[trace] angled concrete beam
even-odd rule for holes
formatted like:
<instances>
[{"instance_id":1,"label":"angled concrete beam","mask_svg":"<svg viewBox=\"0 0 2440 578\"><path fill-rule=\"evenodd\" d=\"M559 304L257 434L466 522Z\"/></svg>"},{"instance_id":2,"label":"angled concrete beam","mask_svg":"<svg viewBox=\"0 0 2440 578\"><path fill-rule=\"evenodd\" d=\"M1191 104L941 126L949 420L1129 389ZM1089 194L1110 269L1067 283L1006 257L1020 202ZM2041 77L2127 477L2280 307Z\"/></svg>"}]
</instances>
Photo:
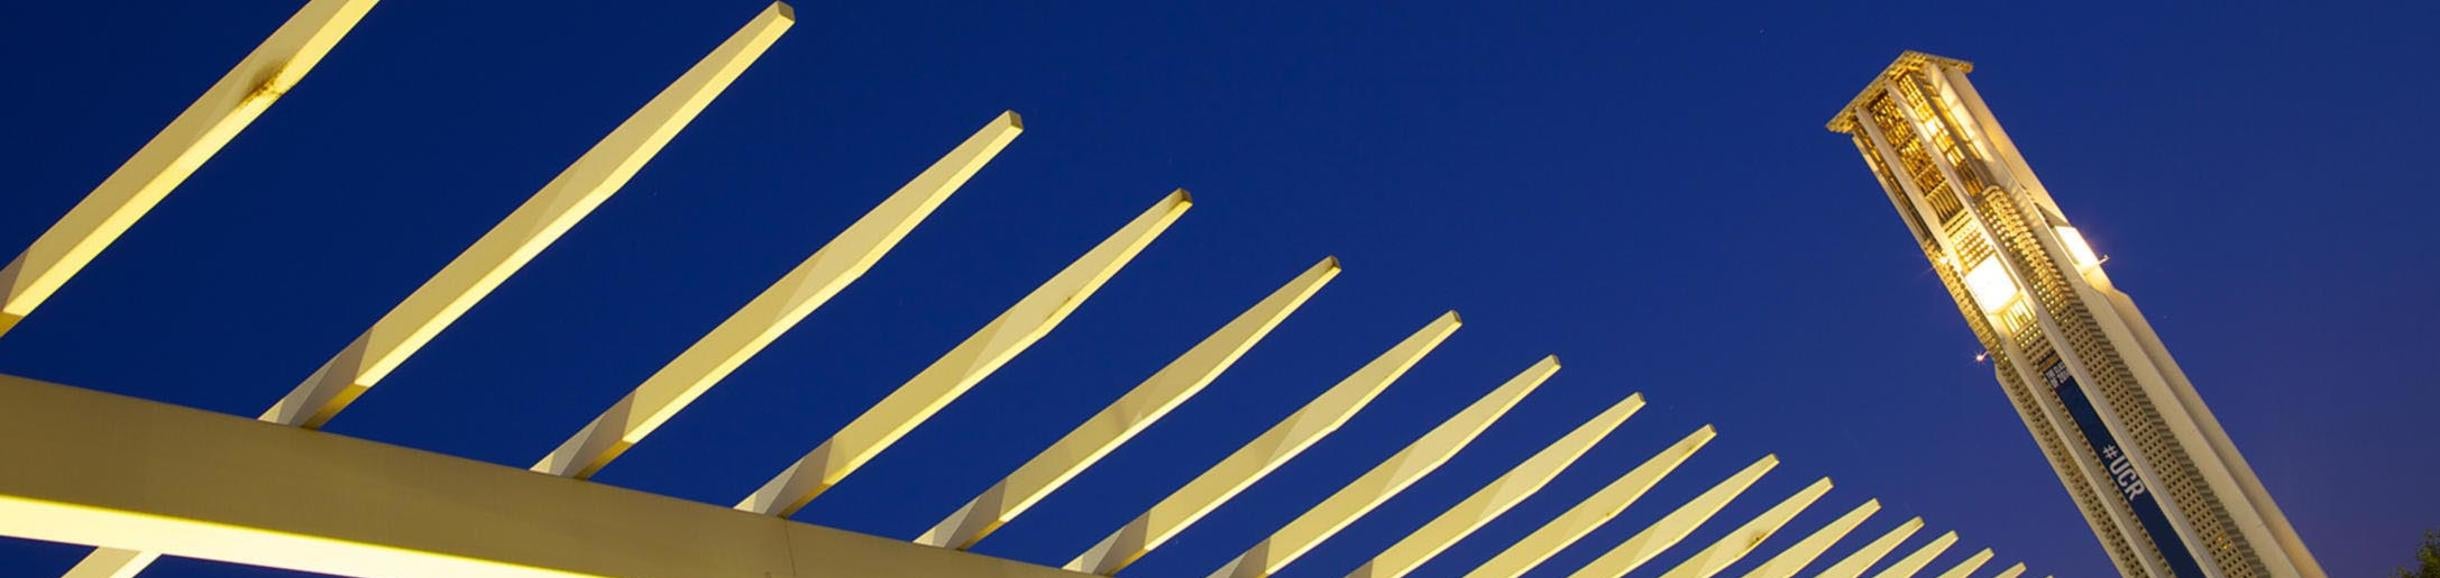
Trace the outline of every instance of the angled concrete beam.
<instances>
[{"instance_id":1,"label":"angled concrete beam","mask_svg":"<svg viewBox=\"0 0 2440 578\"><path fill-rule=\"evenodd\" d=\"M0 335L4 335L54 293L305 76L374 6L377 0L315 0L302 7L235 66L0 271Z\"/></svg>"},{"instance_id":2,"label":"angled concrete beam","mask_svg":"<svg viewBox=\"0 0 2440 578\"><path fill-rule=\"evenodd\" d=\"M535 474L520 469L72 387L0 376L0 465L0 527L0 535L115 548L343 576L489 578L624 576L937 578L1081 578L1085 575L974 554L921 546L604 485Z\"/></svg>"},{"instance_id":3,"label":"angled concrete beam","mask_svg":"<svg viewBox=\"0 0 2440 578\"><path fill-rule=\"evenodd\" d=\"M1186 190L1173 192L1037 288L844 427L735 506L738 510L782 516L790 515L853 472L1051 331L1167 228L1193 204Z\"/></svg>"},{"instance_id":4,"label":"angled concrete beam","mask_svg":"<svg viewBox=\"0 0 2440 578\"><path fill-rule=\"evenodd\" d=\"M1866 519L1877 512L1881 507L1877 500L1868 501L1814 532L1745 574L1742 578L1792 578L1805 567L1817 559L1830 547L1850 533Z\"/></svg>"},{"instance_id":5,"label":"angled concrete beam","mask_svg":"<svg viewBox=\"0 0 2440 578\"><path fill-rule=\"evenodd\" d=\"M1532 569L1620 514L1654 485L1715 437L1715 428L1706 424L1556 517L1467 574L1467 578L1515 578Z\"/></svg>"},{"instance_id":6,"label":"angled concrete beam","mask_svg":"<svg viewBox=\"0 0 2440 578\"><path fill-rule=\"evenodd\" d=\"M1923 518L1917 517L1904 522L1835 563L1816 578L1857 578L1923 527Z\"/></svg>"},{"instance_id":7,"label":"angled concrete beam","mask_svg":"<svg viewBox=\"0 0 2440 578\"><path fill-rule=\"evenodd\" d=\"M2025 564L2021 562L2013 565L2001 571L1993 578L2017 578L2023 574L2026 570Z\"/></svg>"},{"instance_id":8,"label":"angled concrete beam","mask_svg":"<svg viewBox=\"0 0 2440 578\"><path fill-rule=\"evenodd\" d=\"M1078 557L1065 564L1067 569L1109 576L1127 567L1343 425L1463 324L1452 310L1390 348L1210 468Z\"/></svg>"},{"instance_id":9,"label":"angled concrete beam","mask_svg":"<svg viewBox=\"0 0 2440 578\"><path fill-rule=\"evenodd\" d=\"M1824 477L1732 531L1664 574L1662 578L1708 578L1741 559L1832 488L1831 479Z\"/></svg>"},{"instance_id":10,"label":"angled concrete beam","mask_svg":"<svg viewBox=\"0 0 2440 578\"><path fill-rule=\"evenodd\" d=\"M1023 131L1020 118L1013 112L1003 112L849 226L788 273L644 381L638 387L531 468L535 472L586 479L642 439L861 276Z\"/></svg>"},{"instance_id":11,"label":"angled concrete beam","mask_svg":"<svg viewBox=\"0 0 2440 578\"><path fill-rule=\"evenodd\" d=\"M64 574L61 578L134 578L162 555L156 552L144 552L103 547L95 550Z\"/></svg>"},{"instance_id":12,"label":"angled concrete beam","mask_svg":"<svg viewBox=\"0 0 2440 578\"><path fill-rule=\"evenodd\" d=\"M1538 491L1646 404L1639 393L1631 395L1538 452L1382 552L1349 576L1355 577L1395 578L1405 576Z\"/></svg>"},{"instance_id":13,"label":"angled concrete beam","mask_svg":"<svg viewBox=\"0 0 2440 578\"><path fill-rule=\"evenodd\" d=\"M1943 534L1874 575L1874 578L1912 578L1925 566L1957 541L1957 534L1952 531Z\"/></svg>"},{"instance_id":14,"label":"angled concrete beam","mask_svg":"<svg viewBox=\"0 0 2440 578\"><path fill-rule=\"evenodd\" d=\"M1577 578L1599 577L1616 578L1628 574L1683 539L1779 463L1775 455L1767 455L1686 503L1570 575Z\"/></svg>"},{"instance_id":15,"label":"angled concrete beam","mask_svg":"<svg viewBox=\"0 0 2440 578\"><path fill-rule=\"evenodd\" d=\"M258 418L264 421L317 429L379 381L611 195L794 23L793 11L784 4L773 4L672 84L341 351ZM158 557L102 549L74 568L67 578L133 576ZM321 1L306 8L312 10L335 2ZM330 35L319 50L337 38Z\"/></svg>"},{"instance_id":16,"label":"angled concrete beam","mask_svg":"<svg viewBox=\"0 0 2440 578\"><path fill-rule=\"evenodd\" d=\"M1986 563L1993 557L1993 550L1986 548L1979 551L1948 570L1938 575L1938 578L1967 578Z\"/></svg>"},{"instance_id":17,"label":"angled concrete beam","mask_svg":"<svg viewBox=\"0 0 2440 578\"><path fill-rule=\"evenodd\" d=\"M965 550L978 542L1185 402L1195 396L1342 271L1336 257L1326 257L1203 340L1122 396L914 541L919 544Z\"/></svg>"},{"instance_id":18,"label":"angled concrete beam","mask_svg":"<svg viewBox=\"0 0 2440 578\"><path fill-rule=\"evenodd\" d=\"M627 183L629 179L795 22L792 9L776 2L730 37L391 310L260 417L263 421L317 428L382 379Z\"/></svg>"},{"instance_id":19,"label":"angled concrete beam","mask_svg":"<svg viewBox=\"0 0 2440 578\"><path fill-rule=\"evenodd\" d=\"M1234 560L1215 571L1211 576L1241 578L1266 577L1278 571L1446 462L1560 368L1556 356L1547 356L1455 415L1295 519Z\"/></svg>"}]
</instances>

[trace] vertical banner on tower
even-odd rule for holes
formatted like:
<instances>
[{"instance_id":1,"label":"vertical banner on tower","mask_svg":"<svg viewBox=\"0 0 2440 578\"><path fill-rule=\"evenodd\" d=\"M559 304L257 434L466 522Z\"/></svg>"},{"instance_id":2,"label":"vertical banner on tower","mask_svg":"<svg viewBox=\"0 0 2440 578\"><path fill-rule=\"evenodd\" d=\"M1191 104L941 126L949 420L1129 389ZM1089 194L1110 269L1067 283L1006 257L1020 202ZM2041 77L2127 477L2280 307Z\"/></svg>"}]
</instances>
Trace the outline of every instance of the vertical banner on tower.
<instances>
[{"instance_id":1,"label":"vertical banner on tower","mask_svg":"<svg viewBox=\"0 0 2440 578\"><path fill-rule=\"evenodd\" d=\"M2042 375L2064 405L2090 446L2102 461L2108 475L2166 561L2171 571L2179 578L2202 578L2206 576L2192 555L2128 457L2114 438L2078 382L2062 362L2052 364Z\"/></svg>"}]
</instances>

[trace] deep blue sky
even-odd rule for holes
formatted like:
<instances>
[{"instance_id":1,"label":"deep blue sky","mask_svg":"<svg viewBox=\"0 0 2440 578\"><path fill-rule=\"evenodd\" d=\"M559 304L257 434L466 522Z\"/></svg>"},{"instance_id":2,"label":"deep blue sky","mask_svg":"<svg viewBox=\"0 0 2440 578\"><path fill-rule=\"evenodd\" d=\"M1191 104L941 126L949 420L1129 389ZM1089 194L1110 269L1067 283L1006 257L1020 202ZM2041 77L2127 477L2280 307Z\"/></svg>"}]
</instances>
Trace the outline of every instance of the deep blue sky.
<instances>
[{"instance_id":1,"label":"deep blue sky","mask_svg":"<svg viewBox=\"0 0 2440 578\"><path fill-rule=\"evenodd\" d=\"M2440 449L2433 443L2440 256L2432 229L2440 11L2435 4L2161 7L2019 3L1530 6L1007 2L981 6L805 2L802 22L623 191L328 428L332 432L524 467L967 133L1005 107L1025 114L1029 131L876 269L599 477L601 482L725 505L744 494L1173 186L1192 187L1201 203L1063 327L798 517L881 536L912 537L1258 297L1323 255L1344 257L1348 272L1197 399L978 549L1041 563L1059 563L1440 310L1459 308L1469 326L1346 428L1138 566L1135 576L1199 576L1541 354L1561 354L1568 368L1446 468L1289 569L1292 576L1337 575L1619 396L1642 390L1653 404L1551 487L1426 569L1440 575L1472 565L1698 424L1718 423L1723 436L1636 508L1552 564L1571 568L1765 451L1786 463L1650 574L1819 475L1840 486L1794 526L1811 529L1869 496L1889 505L1863 533L1916 514L1965 538L1939 565L1987 545L2039 575L2108 576L2106 560L1999 392L1964 326L1850 145L1820 125L1902 48L1975 60L1974 80L2057 197L2147 313L2333 576L2369 576L2406 561L2417 532L2440 525ZM0 371L248 416L258 413L763 5L759 2L393 0L380 6L300 86L0 344ZM20 2L0 11L11 89L0 92L0 250L21 249L299 5L295 2ZM50 576L83 551L64 545L0 540L0 575ZM276 573L176 560L145 576L262 576Z\"/></svg>"}]
</instances>

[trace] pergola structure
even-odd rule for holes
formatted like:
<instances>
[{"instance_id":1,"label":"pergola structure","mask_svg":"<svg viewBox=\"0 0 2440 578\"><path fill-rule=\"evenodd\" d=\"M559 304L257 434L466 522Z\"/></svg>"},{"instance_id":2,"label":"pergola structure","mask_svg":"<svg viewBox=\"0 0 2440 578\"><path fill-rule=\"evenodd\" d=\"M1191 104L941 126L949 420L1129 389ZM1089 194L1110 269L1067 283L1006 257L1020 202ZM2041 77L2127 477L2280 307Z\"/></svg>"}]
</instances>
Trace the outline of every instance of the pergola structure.
<instances>
[{"instance_id":1,"label":"pergola structure","mask_svg":"<svg viewBox=\"0 0 2440 578\"><path fill-rule=\"evenodd\" d=\"M696 64L254 420L0 375L0 511L0 535L98 546L68 577L134 577L162 554L352 576L974 576L1020 578L1117 574L1339 428L1461 327L1454 311L1431 320L1072 560L1026 563L965 552L1192 398L1342 272L1337 259L1323 257L918 537L908 542L801 523L787 519L1053 330L1194 204L1182 189L1160 199L731 508L691 502L586 481L872 267L1024 129L1014 112L994 117L525 471L317 431L611 196L792 26L793 10L773 3ZM0 336L20 322L300 79L374 6L376 0L313 0L0 272ZM1624 472L1578 460L1646 405L1639 394L1626 396L1375 555L1356 576L1404 577L1536 493L1564 470L1598 469L1616 480L1510 545L1468 576L1520 576L1621 514L1716 436L1707 425ZM1530 365L1211 574L1263 577L1278 572L1451 459L1561 369L1556 356ZM1684 504L1648 504L1669 512L1574 573L1620 577L1679 544L1779 463L1763 456ZM1778 502L1665 572L1667 578L1710 578L1754 552L1832 489L1827 477ZM1882 508L1868 500L1761 561L1746 578L1789 578L1804 572ZM1828 578L1858 578L1924 526L1917 517L1815 572ZM1912 551L1873 576L1910 578L1955 542L1953 532ZM1986 549L1938 576L1968 578L1991 557Z\"/></svg>"}]
</instances>

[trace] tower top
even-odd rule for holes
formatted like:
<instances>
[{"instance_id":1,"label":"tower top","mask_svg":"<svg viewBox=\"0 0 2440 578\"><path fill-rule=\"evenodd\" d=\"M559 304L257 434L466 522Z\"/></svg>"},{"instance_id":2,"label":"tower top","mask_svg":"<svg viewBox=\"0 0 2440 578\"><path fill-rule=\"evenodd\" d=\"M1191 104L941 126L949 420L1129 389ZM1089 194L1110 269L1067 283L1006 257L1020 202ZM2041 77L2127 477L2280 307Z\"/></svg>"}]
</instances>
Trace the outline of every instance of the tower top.
<instances>
[{"instance_id":1,"label":"tower top","mask_svg":"<svg viewBox=\"0 0 2440 578\"><path fill-rule=\"evenodd\" d=\"M1827 123L1828 130L1839 133L1850 133L1854 128L1852 113L1866 101L1881 80L1933 67L1955 68L1962 72L1972 72L1973 66L1972 62L1911 50L1903 52L1879 75Z\"/></svg>"}]
</instances>

